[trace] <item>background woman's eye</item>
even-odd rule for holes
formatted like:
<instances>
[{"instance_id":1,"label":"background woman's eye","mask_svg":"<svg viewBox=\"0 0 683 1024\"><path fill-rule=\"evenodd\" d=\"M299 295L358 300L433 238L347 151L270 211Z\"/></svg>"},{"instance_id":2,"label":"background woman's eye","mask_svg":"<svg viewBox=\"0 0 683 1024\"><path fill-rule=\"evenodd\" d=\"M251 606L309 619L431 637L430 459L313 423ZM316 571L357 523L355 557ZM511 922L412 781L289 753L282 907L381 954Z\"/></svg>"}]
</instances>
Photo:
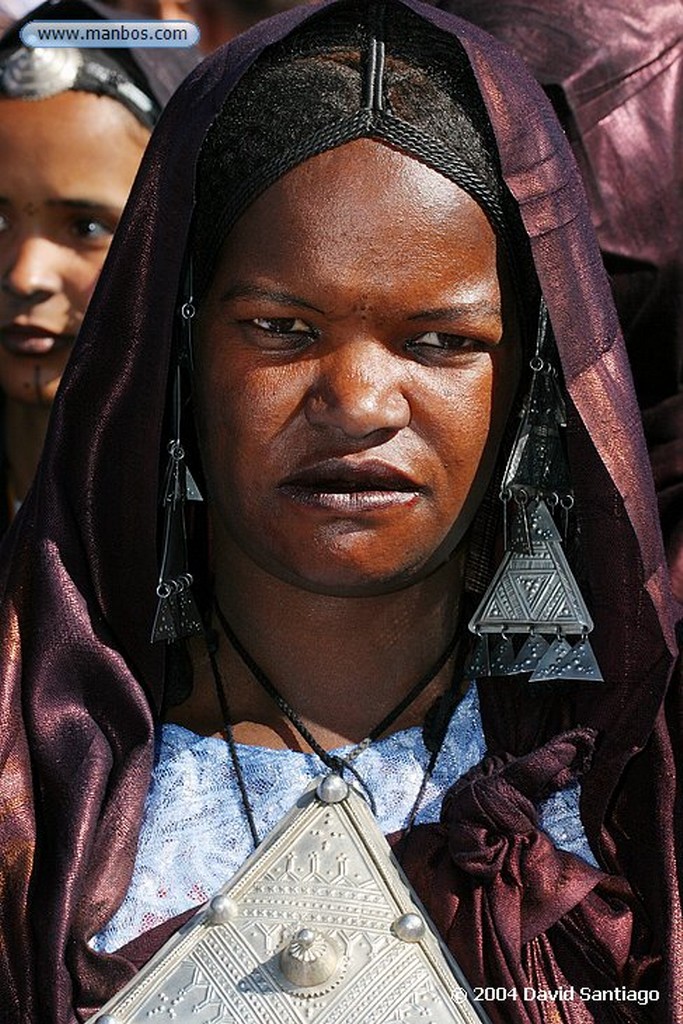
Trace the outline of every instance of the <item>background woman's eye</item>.
<instances>
[{"instance_id":1,"label":"background woman's eye","mask_svg":"<svg viewBox=\"0 0 683 1024\"><path fill-rule=\"evenodd\" d=\"M251 322L256 326L262 330L272 334L300 334L313 335L314 331L307 323L300 319L291 317L293 318L254 318Z\"/></svg>"},{"instance_id":2,"label":"background woman's eye","mask_svg":"<svg viewBox=\"0 0 683 1024\"><path fill-rule=\"evenodd\" d=\"M8 216L0 212L0 232L9 231L10 223Z\"/></svg>"},{"instance_id":3,"label":"background woman's eye","mask_svg":"<svg viewBox=\"0 0 683 1024\"><path fill-rule=\"evenodd\" d=\"M72 228L74 234L80 239L97 241L103 239L109 239L113 233L113 228L109 225L95 218L80 218L73 223Z\"/></svg>"}]
</instances>

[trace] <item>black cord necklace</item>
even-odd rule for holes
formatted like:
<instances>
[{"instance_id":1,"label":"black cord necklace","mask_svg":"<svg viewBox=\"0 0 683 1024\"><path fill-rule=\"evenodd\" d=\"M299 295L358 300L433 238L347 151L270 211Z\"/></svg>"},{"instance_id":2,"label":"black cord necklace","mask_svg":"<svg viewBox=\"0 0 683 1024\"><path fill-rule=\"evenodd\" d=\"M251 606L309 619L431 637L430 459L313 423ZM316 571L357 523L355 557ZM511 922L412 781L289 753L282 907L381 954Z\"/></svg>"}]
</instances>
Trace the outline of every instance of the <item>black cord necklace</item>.
<instances>
[{"instance_id":1,"label":"black cord necklace","mask_svg":"<svg viewBox=\"0 0 683 1024\"><path fill-rule=\"evenodd\" d=\"M350 772L366 792L372 811L376 815L376 806L371 792L352 762L390 727L426 689L447 663L456 650L460 653L459 634L459 621L453 636L436 661L389 713L373 728L365 739L358 744L344 757L333 755L322 747L263 670L239 641L218 604L214 598L216 614L224 635L249 671L297 732L329 770L341 775L346 771ZM412 829L428 783L432 775L460 694L459 681L464 658L456 656L456 669L451 687L437 699L426 720L423 732L426 747L430 753L418 794L410 812L404 836ZM227 692L217 659L218 638L214 630L208 630L205 636L216 691L224 723L224 730L244 810L254 847L259 846L260 840L235 741Z\"/></svg>"}]
</instances>

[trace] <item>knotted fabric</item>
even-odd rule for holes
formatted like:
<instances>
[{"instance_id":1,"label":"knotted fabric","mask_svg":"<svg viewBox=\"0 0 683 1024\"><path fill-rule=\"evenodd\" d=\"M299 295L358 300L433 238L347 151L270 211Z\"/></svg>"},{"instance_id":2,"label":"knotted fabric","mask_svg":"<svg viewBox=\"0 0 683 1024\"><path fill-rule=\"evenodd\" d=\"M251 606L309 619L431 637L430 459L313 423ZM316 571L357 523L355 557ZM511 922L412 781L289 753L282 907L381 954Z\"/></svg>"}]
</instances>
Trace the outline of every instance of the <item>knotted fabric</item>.
<instances>
[{"instance_id":1,"label":"knotted fabric","mask_svg":"<svg viewBox=\"0 0 683 1024\"><path fill-rule=\"evenodd\" d=\"M623 880L615 879L568 852L557 849L539 826L535 803L549 793L567 786L589 767L595 736L592 730L578 728L559 735L524 757L487 757L451 787L444 801L440 824L421 826L395 846L397 853L422 902L473 986L508 992L508 997L485 1002L491 1019L502 1024L540 1024L548 1019L568 1024L598 1021L634 1021L644 1019L621 1001L588 1005L577 995L580 986L609 991L615 987L615 978L628 987L636 981L628 959L632 935L631 894ZM585 942L590 934L593 946L591 959L585 958ZM557 995L555 1001L538 998L539 991Z\"/></svg>"}]
</instances>

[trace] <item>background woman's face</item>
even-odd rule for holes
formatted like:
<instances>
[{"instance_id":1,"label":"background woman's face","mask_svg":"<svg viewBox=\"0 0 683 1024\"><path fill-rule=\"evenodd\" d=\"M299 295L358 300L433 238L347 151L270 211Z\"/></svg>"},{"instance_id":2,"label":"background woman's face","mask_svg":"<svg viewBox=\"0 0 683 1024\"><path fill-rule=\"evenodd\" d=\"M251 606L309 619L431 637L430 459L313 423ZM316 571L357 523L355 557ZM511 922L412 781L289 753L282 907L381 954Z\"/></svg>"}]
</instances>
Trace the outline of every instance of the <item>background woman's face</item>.
<instances>
[{"instance_id":1,"label":"background woman's face","mask_svg":"<svg viewBox=\"0 0 683 1024\"><path fill-rule=\"evenodd\" d=\"M149 134L122 105L114 100L85 93L68 92L41 101L0 99L0 389L11 399L28 403L52 401L129 191Z\"/></svg>"},{"instance_id":2,"label":"background woman's face","mask_svg":"<svg viewBox=\"0 0 683 1024\"><path fill-rule=\"evenodd\" d=\"M483 212L465 192L433 170L378 143L363 139L313 158L282 178L248 208L228 237L211 286L200 312L196 386L200 440L213 510L216 550L237 553L272 575L319 592L342 595L382 592L404 586L440 565L463 536L485 489L519 376L520 346L508 287L501 284L496 238Z\"/></svg>"}]
</instances>

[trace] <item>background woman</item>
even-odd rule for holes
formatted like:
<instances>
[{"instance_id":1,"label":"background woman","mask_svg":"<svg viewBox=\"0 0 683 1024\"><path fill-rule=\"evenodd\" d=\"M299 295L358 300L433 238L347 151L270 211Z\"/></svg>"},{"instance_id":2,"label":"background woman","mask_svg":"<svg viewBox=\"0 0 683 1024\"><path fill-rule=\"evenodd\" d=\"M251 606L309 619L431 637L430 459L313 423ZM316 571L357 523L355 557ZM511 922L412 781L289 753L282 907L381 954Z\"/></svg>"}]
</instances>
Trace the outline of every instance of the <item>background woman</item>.
<instances>
[{"instance_id":1,"label":"background woman","mask_svg":"<svg viewBox=\"0 0 683 1024\"><path fill-rule=\"evenodd\" d=\"M153 125L172 91L195 62L181 51L26 49L17 37L22 23L15 25L0 42L0 389L2 393L2 446L0 530L5 529L31 485L41 452L53 399ZM101 19L105 10L85 3L45 4L26 19Z\"/></svg>"},{"instance_id":2,"label":"background woman","mask_svg":"<svg viewBox=\"0 0 683 1024\"><path fill-rule=\"evenodd\" d=\"M356 744L373 740L353 762L387 832L402 832L401 862L473 985L647 989L661 983L660 1019L674 1019L675 960L669 953L676 928L673 757L662 709L673 658L670 597L647 463L618 327L575 168L550 108L518 62L477 29L416 3L324 3L259 26L203 65L166 112L117 236L58 401L38 482L12 536L2 609L8 655L3 666L3 833L11 883L2 906L2 984L18 1016L63 1022L102 1004L269 831L306 782L330 765L342 770ZM505 630L477 644L469 664L467 620L485 592L495 595L504 540L508 570L530 554L553 563L551 590L567 599L513 642ZM591 681L587 612L566 574L562 544L539 505L562 495L570 551L580 539L602 685ZM632 1020L639 1011L625 997L596 1007L578 997L553 1007L563 1021ZM519 1000L488 1008L498 1021L543 1021L543 1005ZM558 349L537 349L543 291ZM502 478L520 510L513 529L503 530ZM562 469L559 423L567 414L571 484ZM183 522L198 470L208 499ZM523 654L522 640L543 640L550 660ZM530 662L543 678L548 686L529 685Z\"/></svg>"}]
</instances>

